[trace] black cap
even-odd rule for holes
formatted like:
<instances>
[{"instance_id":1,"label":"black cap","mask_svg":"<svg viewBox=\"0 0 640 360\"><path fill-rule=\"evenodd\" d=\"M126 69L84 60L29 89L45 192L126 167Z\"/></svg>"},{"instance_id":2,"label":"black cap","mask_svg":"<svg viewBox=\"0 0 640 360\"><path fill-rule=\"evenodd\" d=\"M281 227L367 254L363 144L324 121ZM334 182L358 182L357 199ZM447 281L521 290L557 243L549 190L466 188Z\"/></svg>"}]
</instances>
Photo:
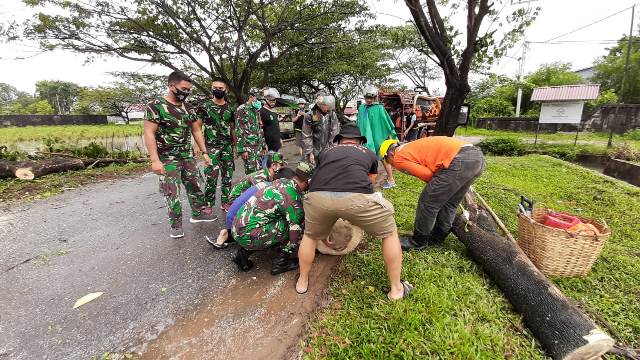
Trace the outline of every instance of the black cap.
<instances>
[{"instance_id":1,"label":"black cap","mask_svg":"<svg viewBox=\"0 0 640 360\"><path fill-rule=\"evenodd\" d=\"M345 124L341 129L339 134L334 137L333 142L337 143L343 138L355 138L360 139L363 144L367 142L367 138L362 135L358 127L354 125L350 124Z\"/></svg>"}]
</instances>

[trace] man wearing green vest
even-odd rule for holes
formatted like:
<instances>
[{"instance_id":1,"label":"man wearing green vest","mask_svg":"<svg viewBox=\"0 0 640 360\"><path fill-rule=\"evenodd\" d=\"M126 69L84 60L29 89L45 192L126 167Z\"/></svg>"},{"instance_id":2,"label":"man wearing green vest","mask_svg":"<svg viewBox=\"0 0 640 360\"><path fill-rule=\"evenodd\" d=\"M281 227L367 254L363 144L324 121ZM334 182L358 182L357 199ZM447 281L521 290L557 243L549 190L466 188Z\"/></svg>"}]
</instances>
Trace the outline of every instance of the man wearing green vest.
<instances>
[{"instance_id":1,"label":"man wearing green vest","mask_svg":"<svg viewBox=\"0 0 640 360\"><path fill-rule=\"evenodd\" d=\"M377 89L370 87L366 89L364 96L365 103L361 104L358 110L358 117L357 124L361 134L367 138L366 147L373 151L378 156L380 146L385 140L392 139L397 139L393 123L389 115L382 104L376 102L377 94ZM382 186L385 189L396 187L391 165L383 161L383 165L387 176L387 182Z\"/></svg>"}]
</instances>

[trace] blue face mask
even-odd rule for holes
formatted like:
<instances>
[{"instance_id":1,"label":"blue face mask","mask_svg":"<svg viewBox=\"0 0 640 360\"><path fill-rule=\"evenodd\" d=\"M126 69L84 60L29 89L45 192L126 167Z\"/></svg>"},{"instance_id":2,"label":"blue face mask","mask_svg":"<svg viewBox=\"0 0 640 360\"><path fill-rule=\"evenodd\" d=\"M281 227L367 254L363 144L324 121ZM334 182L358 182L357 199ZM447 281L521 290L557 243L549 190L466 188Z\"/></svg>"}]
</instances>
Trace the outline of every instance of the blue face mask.
<instances>
[{"instance_id":1,"label":"blue face mask","mask_svg":"<svg viewBox=\"0 0 640 360\"><path fill-rule=\"evenodd\" d=\"M262 103L260 101L256 101L252 103L253 108L258 109L260 109L262 107Z\"/></svg>"}]
</instances>

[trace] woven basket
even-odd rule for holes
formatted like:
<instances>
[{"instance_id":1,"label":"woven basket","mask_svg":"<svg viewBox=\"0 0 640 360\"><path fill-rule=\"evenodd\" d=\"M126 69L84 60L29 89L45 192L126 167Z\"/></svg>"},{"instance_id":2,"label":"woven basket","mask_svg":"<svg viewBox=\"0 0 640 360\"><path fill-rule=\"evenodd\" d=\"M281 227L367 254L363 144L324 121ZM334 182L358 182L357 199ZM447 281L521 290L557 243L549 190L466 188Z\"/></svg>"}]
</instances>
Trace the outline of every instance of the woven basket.
<instances>
[{"instance_id":1,"label":"woven basket","mask_svg":"<svg viewBox=\"0 0 640 360\"><path fill-rule=\"evenodd\" d=\"M604 221L600 222L590 219L579 217L582 222L592 224L600 231L600 235L579 235L560 229L553 228L542 224L545 215L553 210L543 207L536 207L531 218L521 213L518 216L519 225L518 244L538 269L548 276L586 276L601 252L611 232Z\"/></svg>"}]
</instances>

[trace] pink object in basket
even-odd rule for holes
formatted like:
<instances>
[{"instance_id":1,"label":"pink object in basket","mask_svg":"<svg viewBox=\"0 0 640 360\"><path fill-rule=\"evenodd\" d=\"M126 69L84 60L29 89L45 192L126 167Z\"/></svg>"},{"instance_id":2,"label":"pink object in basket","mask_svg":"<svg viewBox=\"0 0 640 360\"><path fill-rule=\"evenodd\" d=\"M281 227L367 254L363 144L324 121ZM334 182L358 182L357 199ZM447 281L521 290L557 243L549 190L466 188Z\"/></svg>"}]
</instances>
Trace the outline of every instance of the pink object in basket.
<instances>
[{"instance_id":1,"label":"pink object in basket","mask_svg":"<svg viewBox=\"0 0 640 360\"><path fill-rule=\"evenodd\" d=\"M555 228L562 229L568 229L582 222L577 217L564 213L554 213L552 212L545 215L544 220L544 225Z\"/></svg>"}]
</instances>

